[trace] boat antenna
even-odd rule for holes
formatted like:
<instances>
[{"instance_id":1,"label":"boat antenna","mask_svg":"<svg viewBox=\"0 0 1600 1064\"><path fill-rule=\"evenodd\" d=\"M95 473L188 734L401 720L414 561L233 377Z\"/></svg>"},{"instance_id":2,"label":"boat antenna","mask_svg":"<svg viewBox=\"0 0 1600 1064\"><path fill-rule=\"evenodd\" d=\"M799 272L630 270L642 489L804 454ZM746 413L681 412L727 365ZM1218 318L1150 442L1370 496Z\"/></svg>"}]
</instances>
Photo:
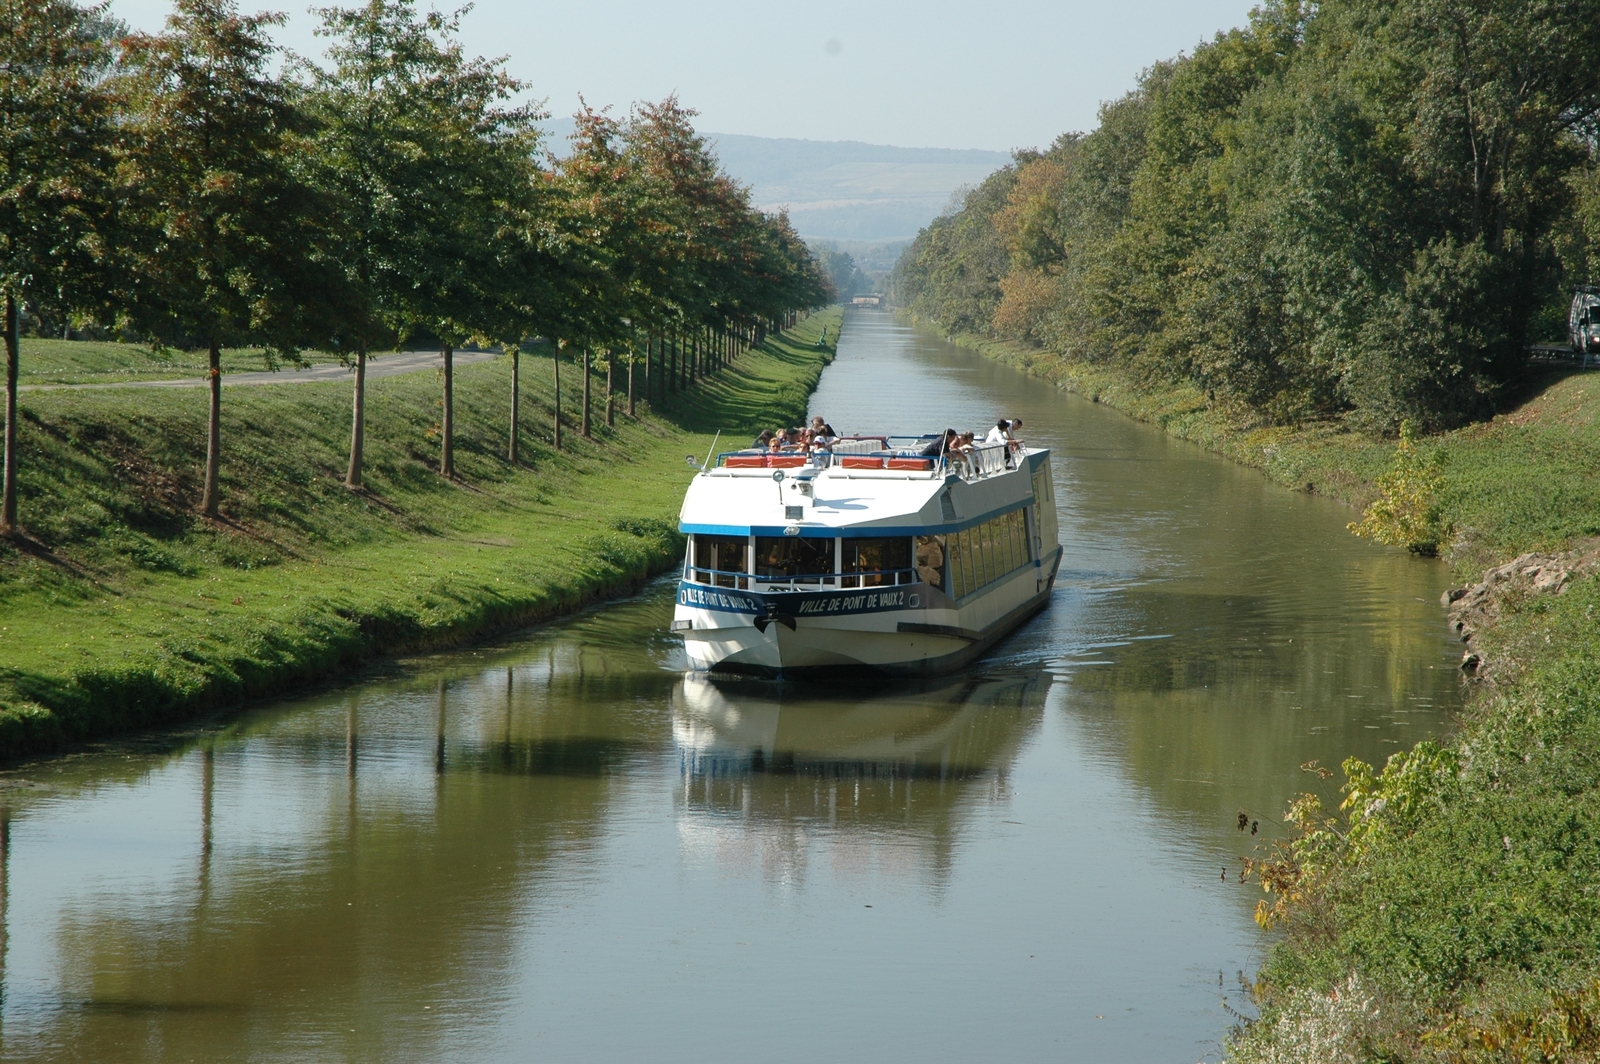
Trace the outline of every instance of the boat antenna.
<instances>
[{"instance_id":1,"label":"boat antenna","mask_svg":"<svg viewBox=\"0 0 1600 1064\"><path fill-rule=\"evenodd\" d=\"M720 437L720 430L718 430L715 436L705 462L702 466L702 470L707 468L715 451L716 445Z\"/></svg>"}]
</instances>

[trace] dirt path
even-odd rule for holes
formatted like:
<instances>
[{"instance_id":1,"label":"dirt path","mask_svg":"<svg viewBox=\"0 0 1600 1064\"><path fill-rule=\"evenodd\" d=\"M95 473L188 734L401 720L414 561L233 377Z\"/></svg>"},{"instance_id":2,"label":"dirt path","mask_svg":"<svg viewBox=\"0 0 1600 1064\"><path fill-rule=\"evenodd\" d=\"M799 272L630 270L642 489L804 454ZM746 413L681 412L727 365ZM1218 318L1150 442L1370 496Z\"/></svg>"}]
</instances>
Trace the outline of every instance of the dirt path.
<instances>
[{"instance_id":1,"label":"dirt path","mask_svg":"<svg viewBox=\"0 0 1600 1064\"><path fill-rule=\"evenodd\" d=\"M327 363L304 368L288 368L283 370L224 373L222 379L223 386L293 384L348 380L354 369L335 363ZM409 351L369 357L367 371L368 380L443 367L442 355L437 351ZM19 391L138 388L198 388L206 385L205 376L107 383L21 385ZM458 367L491 360L501 355L496 351L456 351L453 364Z\"/></svg>"}]
</instances>

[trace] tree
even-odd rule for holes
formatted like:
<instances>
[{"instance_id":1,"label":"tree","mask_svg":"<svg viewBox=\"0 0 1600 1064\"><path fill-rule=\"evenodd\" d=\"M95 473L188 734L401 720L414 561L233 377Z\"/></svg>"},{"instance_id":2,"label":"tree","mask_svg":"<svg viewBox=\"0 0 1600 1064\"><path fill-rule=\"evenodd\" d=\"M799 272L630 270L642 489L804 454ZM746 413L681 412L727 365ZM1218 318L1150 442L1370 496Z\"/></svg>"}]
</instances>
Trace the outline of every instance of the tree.
<instances>
[{"instance_id":1,"label":"tree","mask_svg":"<svg viewBox=\"0 0 1600 1064\"><path fill-rule=\"evenodd\" d=\"M202 513L215 517L219 504L221 384L220 351L223 346L261 345L268 363L295 353L330 317L321 306L332 278L318 254L316 198L295 163L305 158L301 119L292 103L292 88L267 73L276 51L266 31L283 20L277 15L240 16L230 0L179 0L163 35L136 35L125 40L128 72L121 85L129 118L119 177L137 229L132 242L133 281L127 295L134 324L158 341L206 348L210 401Z\"/></svg>"},{"instance_id":2,"label":"tree","mask_svg":"<svg viewBox=\"0 0 1600 1064\"><path fill-rule=\"evenodd\" d=\"M18 396L20 309L35 291L63 295L66 303L90 301L92 289L105 283L96 273L103 264L111 136L110 99L104 84L113 60L103 8L81 8L67 0L0 0L0 286L4 292L6 383L3 482L0 497L0 535L17 532Z\"/></svg>"},{"instance_id":3,"label":"tree","mask_svg":"<svg viewBox=\"0 0 1600 1064\"><path fill-rule=\"evenodd\" d=\"M623 151L623 128L617 120L586 105L576 114L571 153L559 163L555 181L561 199L550 220L558 228L567 291L558 308L549 308L542 317L552 334L580 349L582 366L580 435L591 435L592 352L606 351L609 380L614 349L630 343L634 318L650 313L652 302L647 286L658 265L664 233L651 223L651 207L633 160Z\"/></svg>"},{"instance_id":4,"label":"tree","mask_svg":"<svg viewBox=\"0 0 1600 1064\"><path fill-rule=\"evenodd\" d=\"M360 487L365 357L377 336L403 336L420 327L439 337L445 366L440 473L453 477L453 351L464 340L485 337L514 346L523 338L513 324L524 288L516 283L531 265L524 245L533 228L526 219L536 200L537 108L504 104L524 87L504 72L503 61L467 57L454 39L462 13L417 15L413 0L371 0L360 8L320 10L333 69L316 75L315 110L321 124L318 140L327 182L342 206L345 269L364 309L352 334L356 369L351 456L346 485Z\"/></svg>"},{"instance_id":5,"label":"tree","mask_svg":"<svg viewBox=\"0 0 1600 1064\"><path fill-rule=\"evenodd\" d=\"M840 300L848 300L852 297L870 291L869 283L851 255L835 247L823 245L816 248L815 253L824 274L829 280L833 295Z\"/></svg>"}]
</instances>

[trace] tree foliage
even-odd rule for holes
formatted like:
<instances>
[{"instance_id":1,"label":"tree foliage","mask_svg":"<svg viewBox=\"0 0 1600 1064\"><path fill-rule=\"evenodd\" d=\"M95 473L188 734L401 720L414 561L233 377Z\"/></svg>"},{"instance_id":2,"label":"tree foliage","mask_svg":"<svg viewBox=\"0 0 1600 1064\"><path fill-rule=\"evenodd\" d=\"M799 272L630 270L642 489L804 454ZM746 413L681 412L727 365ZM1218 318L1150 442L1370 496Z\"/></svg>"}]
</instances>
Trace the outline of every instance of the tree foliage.
<instances>
[{"instance_id":1,"label":"tree foliage","mask_svg":"<svg viewBox=\"0 0 1600 1064\"><path fill-rule=\"evenodd\" d=\"M1147 70L1135 92L1104 107L1097 130L1064 136L1044 152L1024 152L968 196L962 208L925 228L897 267L892 284L897 299L950 330L995 335L1196 383L1211 395L1248 404L1275 422L1346 415L1371 428L1394 433L1405 419L1427 432L1484 416L1524 369L1526 345L1563 319L1569 283L1593 281L1600 212L1596 180L1600 10L1568 0L1334 0L1316 5L1274 0L1253 12L1250 23Z\"/></svg>"},{"instance_id":2,"label":"tree foliage","mask_svg":"<svg viewBox=\"0 0 1600 1064\"><path fill-rule=\"evenodd\" d=\"M153 343L209 350L211 411L203 511L217 513L221 441L220 348L258 346L270 363L312 346L345 354L356 371L348 486L360 488L366 354L423 333L441 341L445 360L441 471L451 474L451 350L471 340L517 347L537 335L604 351L630 349L641 332L671 328L698 337L745 335L829 298L824 277L783 214L765 215L724 171L676 98L636 106L624 121L583 108L572 152L559 163L542 155L538 107L517 102L528 87L506 74L505 60L469 56L456 39L461 12L418 14L414 0L367 0L351 8L321 8L324 64L284 55L270 37L281 15L241 13L232 0L178 0L162 34L127 34L98 7L79 7L70 0L0 0L0 289L7 307L6 487L0 532L15 531L17 337L22 323L76 320Z\"/></svg>"},{"instance_id":3,"label":"tree foliage","mask_svg":"<svg viewBox=\"0 0 1600 1064\"><path fill-rule=\"evenodd\" d=\"M13 533L17 524L17 415L19 311L26 301L53 306L65 315L65 308L88 298L102 276L97 267L104 257L110 195L107 182L111 137L111 105L104 81L113 60L103 9L83 9L63 0L5 0L0 5L0 281L5 307L5 437L0 492L0 533Z\"/></svg>"}]
</instances>

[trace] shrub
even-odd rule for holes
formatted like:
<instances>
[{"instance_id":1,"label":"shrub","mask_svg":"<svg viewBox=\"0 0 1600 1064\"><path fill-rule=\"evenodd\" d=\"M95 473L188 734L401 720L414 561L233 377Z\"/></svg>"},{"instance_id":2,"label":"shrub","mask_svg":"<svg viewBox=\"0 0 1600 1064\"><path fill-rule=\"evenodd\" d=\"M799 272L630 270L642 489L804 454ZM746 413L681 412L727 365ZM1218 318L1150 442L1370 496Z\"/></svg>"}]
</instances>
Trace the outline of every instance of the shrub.
<instances>
[{"instance_id":1,"label":"shrub","mask_svg":"<svg viewBox=\"0 0 1600 1064\"><path fill-rule=\"evenodd\" d=\"M1443 524L1438 498L1442 477L1437 453L1424 455L1419 451L1411 423L1406 421L1401 424L1400 437L1390 470L1377 480L1381 495L1368 506L1360 520L1346 526L1356 535L1373 539L1385 545L1402 546L1415 553L1433 557L1448 531Z\"/></svg>"}]
</instances>

